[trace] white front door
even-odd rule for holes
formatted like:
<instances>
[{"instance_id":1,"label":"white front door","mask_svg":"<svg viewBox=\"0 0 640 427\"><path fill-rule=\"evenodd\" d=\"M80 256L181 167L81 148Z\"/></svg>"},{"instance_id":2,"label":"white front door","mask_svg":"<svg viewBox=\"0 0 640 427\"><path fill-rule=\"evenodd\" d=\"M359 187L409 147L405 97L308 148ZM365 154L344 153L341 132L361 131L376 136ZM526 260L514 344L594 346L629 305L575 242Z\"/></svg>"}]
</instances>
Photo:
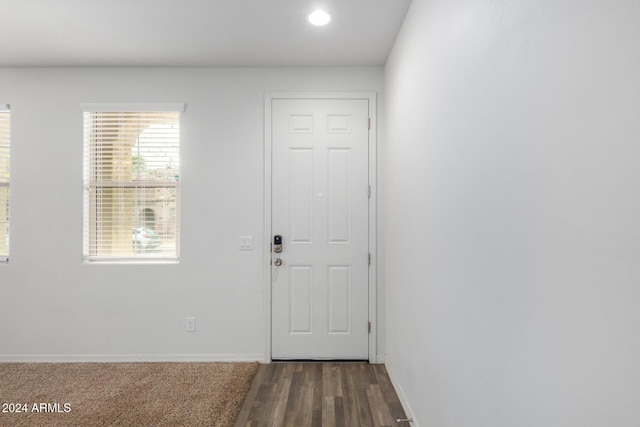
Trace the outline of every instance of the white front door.
<instances>
[{"instance_id":1,"label":"white front door","mask_svg":"<svg viewBox=\"0 0 640 427\"><path fill-rule=\"evenodd\" d=\"M272 233L282 237L282 253L272 252L272 359L368 359L368 309L369 305L368 218L369 193L368 172L369 136L369 101L365 99L273 99L272 104Z\"/></svg>"}]
</instances>

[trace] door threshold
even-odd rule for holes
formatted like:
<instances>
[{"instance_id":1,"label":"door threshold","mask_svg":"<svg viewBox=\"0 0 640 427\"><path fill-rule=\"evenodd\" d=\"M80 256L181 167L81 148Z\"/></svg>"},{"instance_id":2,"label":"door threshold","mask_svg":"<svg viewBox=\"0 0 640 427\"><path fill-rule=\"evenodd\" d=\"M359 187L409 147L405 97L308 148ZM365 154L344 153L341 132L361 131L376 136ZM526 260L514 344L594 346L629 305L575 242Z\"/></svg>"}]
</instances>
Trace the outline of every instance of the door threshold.
<instances>
[{"instance_id":1,"label":"door threshold","mask_svg":"<svg viewBox=\"0 0 640 427\"><path fill-rule=\"evenodd\" d=\"M352 363L370 363L368 359L334 359L330 358L324 359L326 358L320 359L286 359L280 358L278 359L272 359L271 362L274 363L345 363L343 364Z\"/></svg>"}]
</instances>

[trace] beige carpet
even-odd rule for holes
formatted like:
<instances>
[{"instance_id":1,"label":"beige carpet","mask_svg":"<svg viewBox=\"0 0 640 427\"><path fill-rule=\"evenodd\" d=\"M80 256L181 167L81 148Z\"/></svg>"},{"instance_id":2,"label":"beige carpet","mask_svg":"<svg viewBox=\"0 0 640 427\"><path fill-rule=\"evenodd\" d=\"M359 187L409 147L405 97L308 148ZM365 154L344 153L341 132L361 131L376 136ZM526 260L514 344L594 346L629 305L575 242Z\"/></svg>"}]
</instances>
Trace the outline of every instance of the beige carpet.
<instances>
[{"instance_id":1,"label":"beige carpet","mask_svg":"<svg viewBox=\"0 0 640 427\"><path fill-rule=\"evenodd\" d=\"M30 364L0 363L0 426L212 426L221 427L232 426L258 368L258 363L62 363L58 364L38 363Z\"/></svg>"}]
</instances>

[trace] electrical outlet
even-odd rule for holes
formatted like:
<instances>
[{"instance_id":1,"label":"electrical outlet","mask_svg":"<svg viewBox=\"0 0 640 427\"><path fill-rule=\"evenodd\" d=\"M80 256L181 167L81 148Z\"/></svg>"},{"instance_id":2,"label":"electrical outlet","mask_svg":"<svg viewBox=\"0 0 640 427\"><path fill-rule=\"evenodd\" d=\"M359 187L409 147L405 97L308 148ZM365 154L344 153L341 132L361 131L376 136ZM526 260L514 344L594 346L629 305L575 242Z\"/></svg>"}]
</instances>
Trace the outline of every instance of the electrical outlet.
<instances>
[{"instance_id":1,"label":"electrical outlet","mask_svg":"<svg viewBox=\"0 0 640 427\"><path fill-rule=\"evenodd\" d=\"M186 328L187 332L195 332L196 330L196 321L195 317L187 317L186 320Z\"/></svg>"}]
</instances>

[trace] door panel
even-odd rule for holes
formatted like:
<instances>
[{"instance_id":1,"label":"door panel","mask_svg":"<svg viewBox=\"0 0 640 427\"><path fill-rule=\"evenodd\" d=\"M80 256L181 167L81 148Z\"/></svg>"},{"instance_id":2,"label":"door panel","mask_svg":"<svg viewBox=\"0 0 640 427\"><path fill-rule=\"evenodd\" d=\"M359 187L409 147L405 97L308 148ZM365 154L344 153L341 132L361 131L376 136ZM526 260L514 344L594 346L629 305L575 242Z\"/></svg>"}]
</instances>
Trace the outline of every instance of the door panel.
<instances>
[{"instance_id":1,"label":"door panel","mask_svg":"<svg viewBox=\"0 0 640 427\"><path fill-rule=\"evenodd\" d=\"M329 243L350 243L351 212L350 205L350 184L351 168L350 149L329 149L328 154L328 163L329 185L327 197L328 201Z\"/></svg>"},{"instance_id":2,"label":"door panel","mask_svg":"<svg viewBox=\"0 0 640 427\"><path fill-rule=\"evenodd\" d=\"M313 268L310 266L296 266L290 268L289 297L290 328L289 334L298 334L303 333L307 334L312 333L313 308Z\"/></svg>"},{"instance_id":3,"label":"door panel","mask_svg":"<svg viewBox=\"0 0 640 427\"><path fill-rule=\"evenodd\" d=\"M287 203L290 209L288 214L289 220L289 232L287 236L288 240L293 243L312 243L314 217L313 200L313 170L314 166L313 157L313 149L309 148L293 148L289 150L289 181L287 184L289 188Z\"/></svg>"},{"instance_id":4,"label":"door panel","mask_svg":"<svg viewBox=\"0 0 640 427\"><path fill-rule=\"evenodd\" d=\"M294 99L273 99L272 104L272 232L283 236L283 253L273 253L271 258L283 260L280 266L272 264L272 359L368 359L368 100Z\"/></svg>"},{"instance_id":5,"label":"door panel","mask_svg":"<svg viewBox=\"0 0 640 427\"><path fill-rule=\"evenodd\" d=\"M329 333L332 334L340 333L347 334L351 332L351 281L350 266L329 266L329 296L328 300L329 308Z\"/></svg>"}]
</instances>

